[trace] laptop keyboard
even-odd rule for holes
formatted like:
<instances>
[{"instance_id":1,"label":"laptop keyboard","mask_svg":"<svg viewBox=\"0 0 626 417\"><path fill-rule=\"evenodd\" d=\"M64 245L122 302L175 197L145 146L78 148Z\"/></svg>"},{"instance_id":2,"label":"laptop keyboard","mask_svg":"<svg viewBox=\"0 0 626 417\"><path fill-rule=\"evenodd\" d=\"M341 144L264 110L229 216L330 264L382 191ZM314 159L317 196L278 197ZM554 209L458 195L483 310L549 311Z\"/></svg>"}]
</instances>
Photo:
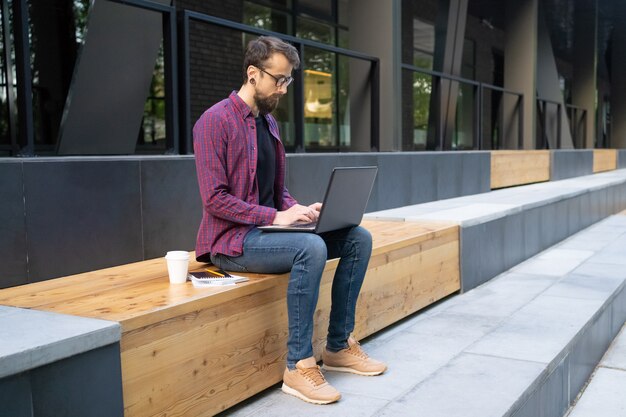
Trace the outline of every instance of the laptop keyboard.
<instances>
[{"instance_id":1,"label":"laptop keyboard","mask_svg":"<svg viewBox=\"0 0 626 417\"><path fill-rule=\"evenodd\" d=\"M310 222L304 223L298 222L300 223L296 223L289 225L289 227L296 228L306 228L315 227L317 223L318 222Z\"/></svg>"}]
</instances>

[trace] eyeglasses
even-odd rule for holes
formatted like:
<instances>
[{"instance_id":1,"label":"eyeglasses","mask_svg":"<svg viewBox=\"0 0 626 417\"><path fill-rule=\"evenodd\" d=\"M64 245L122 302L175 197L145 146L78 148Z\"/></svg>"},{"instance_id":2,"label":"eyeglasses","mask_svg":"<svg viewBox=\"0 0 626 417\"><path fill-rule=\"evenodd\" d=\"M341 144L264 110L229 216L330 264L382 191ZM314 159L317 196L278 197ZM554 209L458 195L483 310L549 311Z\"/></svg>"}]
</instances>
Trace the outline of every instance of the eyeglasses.
<instances>
[{"instance_id":1,"label":"eyeglasses","mask_svg":"<svg viewBox=\"0 0 626 417\"><path fill-rule=\"evenodd\" d=\"M257 67L259 70L265 73L273 78L276 82L276 87L281 88L279 87L285 86L285 87L289 86L292 82L293 81L293 77L289 76L284 76L278 77L262 69Z\"/></svg>"}]
</instances>

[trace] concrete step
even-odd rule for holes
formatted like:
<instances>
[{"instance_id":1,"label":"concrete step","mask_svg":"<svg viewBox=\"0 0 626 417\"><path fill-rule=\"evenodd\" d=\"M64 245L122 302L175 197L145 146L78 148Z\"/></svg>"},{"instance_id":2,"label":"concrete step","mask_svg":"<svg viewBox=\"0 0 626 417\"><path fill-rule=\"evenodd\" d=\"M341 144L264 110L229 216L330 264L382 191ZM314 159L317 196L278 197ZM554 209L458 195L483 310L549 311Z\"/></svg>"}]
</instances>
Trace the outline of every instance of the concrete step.
<instances>
[{"instance_id":1,"label":"concrete step","mask_svg":"<svg viewBox=\"0 0 626 417\"><path fill-rule=\"evenodd\" d=\"M626 216L617 215L608 218L507 271L483 285L447 300L426 311L411 317L365 341L364 346L371 356L388 362L389 371L380 377L361 377L356 375L326 372L327 379L344 394L338 403L327 406L314 406L282 393L279 385L227 411L222 415L245 416L359 416L498 417L503 416L562 417L585 383L615 335L626 321L626 273L623 249L626 242Z\"/></svg>"},{"instance_id":2,"label":"concrete step","mask_svg":"<svg viewBox=\"0 0 626 417\"><path fill-rule=\"evenodd\" d=\"M566 417L621 417L626 416L626 326L624 326L607 351L576 403L567 413Z\"/></svg>"},{"instance_id":3,"label":"concrete step","mask_svg":"<svg viewBox=\"0 0 626 417\"><path fill-rule=\"evenodd\" d=\"M426 220L432 221L441 220L457 222L461 228L461 281L462 291L470 290L556 243L592 224L626 208L626 169L568 179L509 188L484 193L369 213L365 218L403 221Z\"/></svg>"}]
</instances>

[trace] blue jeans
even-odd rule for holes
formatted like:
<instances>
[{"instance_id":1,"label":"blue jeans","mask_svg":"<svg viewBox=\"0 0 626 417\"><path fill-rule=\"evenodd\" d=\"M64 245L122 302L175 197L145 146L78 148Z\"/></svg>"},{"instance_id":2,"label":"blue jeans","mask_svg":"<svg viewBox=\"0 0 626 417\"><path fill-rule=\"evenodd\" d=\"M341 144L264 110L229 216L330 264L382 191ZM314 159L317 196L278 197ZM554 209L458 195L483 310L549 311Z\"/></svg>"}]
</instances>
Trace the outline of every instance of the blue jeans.
<instances>
[{"instance_id":1,"label":"blue jeans","mask_svg":"<svg viewBox=\"0 0 626 417\"><path fill-rule=\"evenodd\" d=\"M211 254L211 261L220 268L230 271L264 273L283 273L291 271L287 292L287 298L289 329L287 363L288 369L293 369L299 360L313 356L312 342L313 328L313 319L318 299L321 278L327 259L340 258L335 274L332 287L330 319L327 338L327 350L337 351L348 347L347 340L354 328L356 303L368 265L372 249L372 241L370 233L362 227L355 227L316 235L311 233L265 233L254 228L245 237L242 256L233 257L219 254Z\"/></svg>"}]
</instances>

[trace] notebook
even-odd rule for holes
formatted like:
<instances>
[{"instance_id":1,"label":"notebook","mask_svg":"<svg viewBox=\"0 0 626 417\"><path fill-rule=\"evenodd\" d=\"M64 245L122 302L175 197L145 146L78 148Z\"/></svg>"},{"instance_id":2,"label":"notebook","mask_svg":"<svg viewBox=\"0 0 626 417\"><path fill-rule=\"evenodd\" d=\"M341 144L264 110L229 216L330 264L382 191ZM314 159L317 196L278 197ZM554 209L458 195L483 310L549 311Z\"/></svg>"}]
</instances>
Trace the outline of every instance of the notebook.
<instances>
[{"instance_id":1,"label":"notebook","mask_svg":"<svg viewBox=\"0 0 626 417\"><path fill-rule=\"evenodd\" d=\"M232 275L220 269L206 269L206 271L189 273L188 278L191 280L194 287L220 286L225 285L233 285L239 282L243 282L248 281L248 278L239 276Z\"/></svg>"},{"instance_id":2,"label":"notebook","mask_svg":"<svg viewBox=\"0 0 626 417\"><path fill-rule=\"evenodd\" d=\"M365 211L371 193L378 168L374 166L366 167L338 167L333 169L325 194L321 211L317 223L298 223L290 225L271 225L258 227L264 232L304 232L321 233L359 225Z\"/></svg>"}]
</instances>

